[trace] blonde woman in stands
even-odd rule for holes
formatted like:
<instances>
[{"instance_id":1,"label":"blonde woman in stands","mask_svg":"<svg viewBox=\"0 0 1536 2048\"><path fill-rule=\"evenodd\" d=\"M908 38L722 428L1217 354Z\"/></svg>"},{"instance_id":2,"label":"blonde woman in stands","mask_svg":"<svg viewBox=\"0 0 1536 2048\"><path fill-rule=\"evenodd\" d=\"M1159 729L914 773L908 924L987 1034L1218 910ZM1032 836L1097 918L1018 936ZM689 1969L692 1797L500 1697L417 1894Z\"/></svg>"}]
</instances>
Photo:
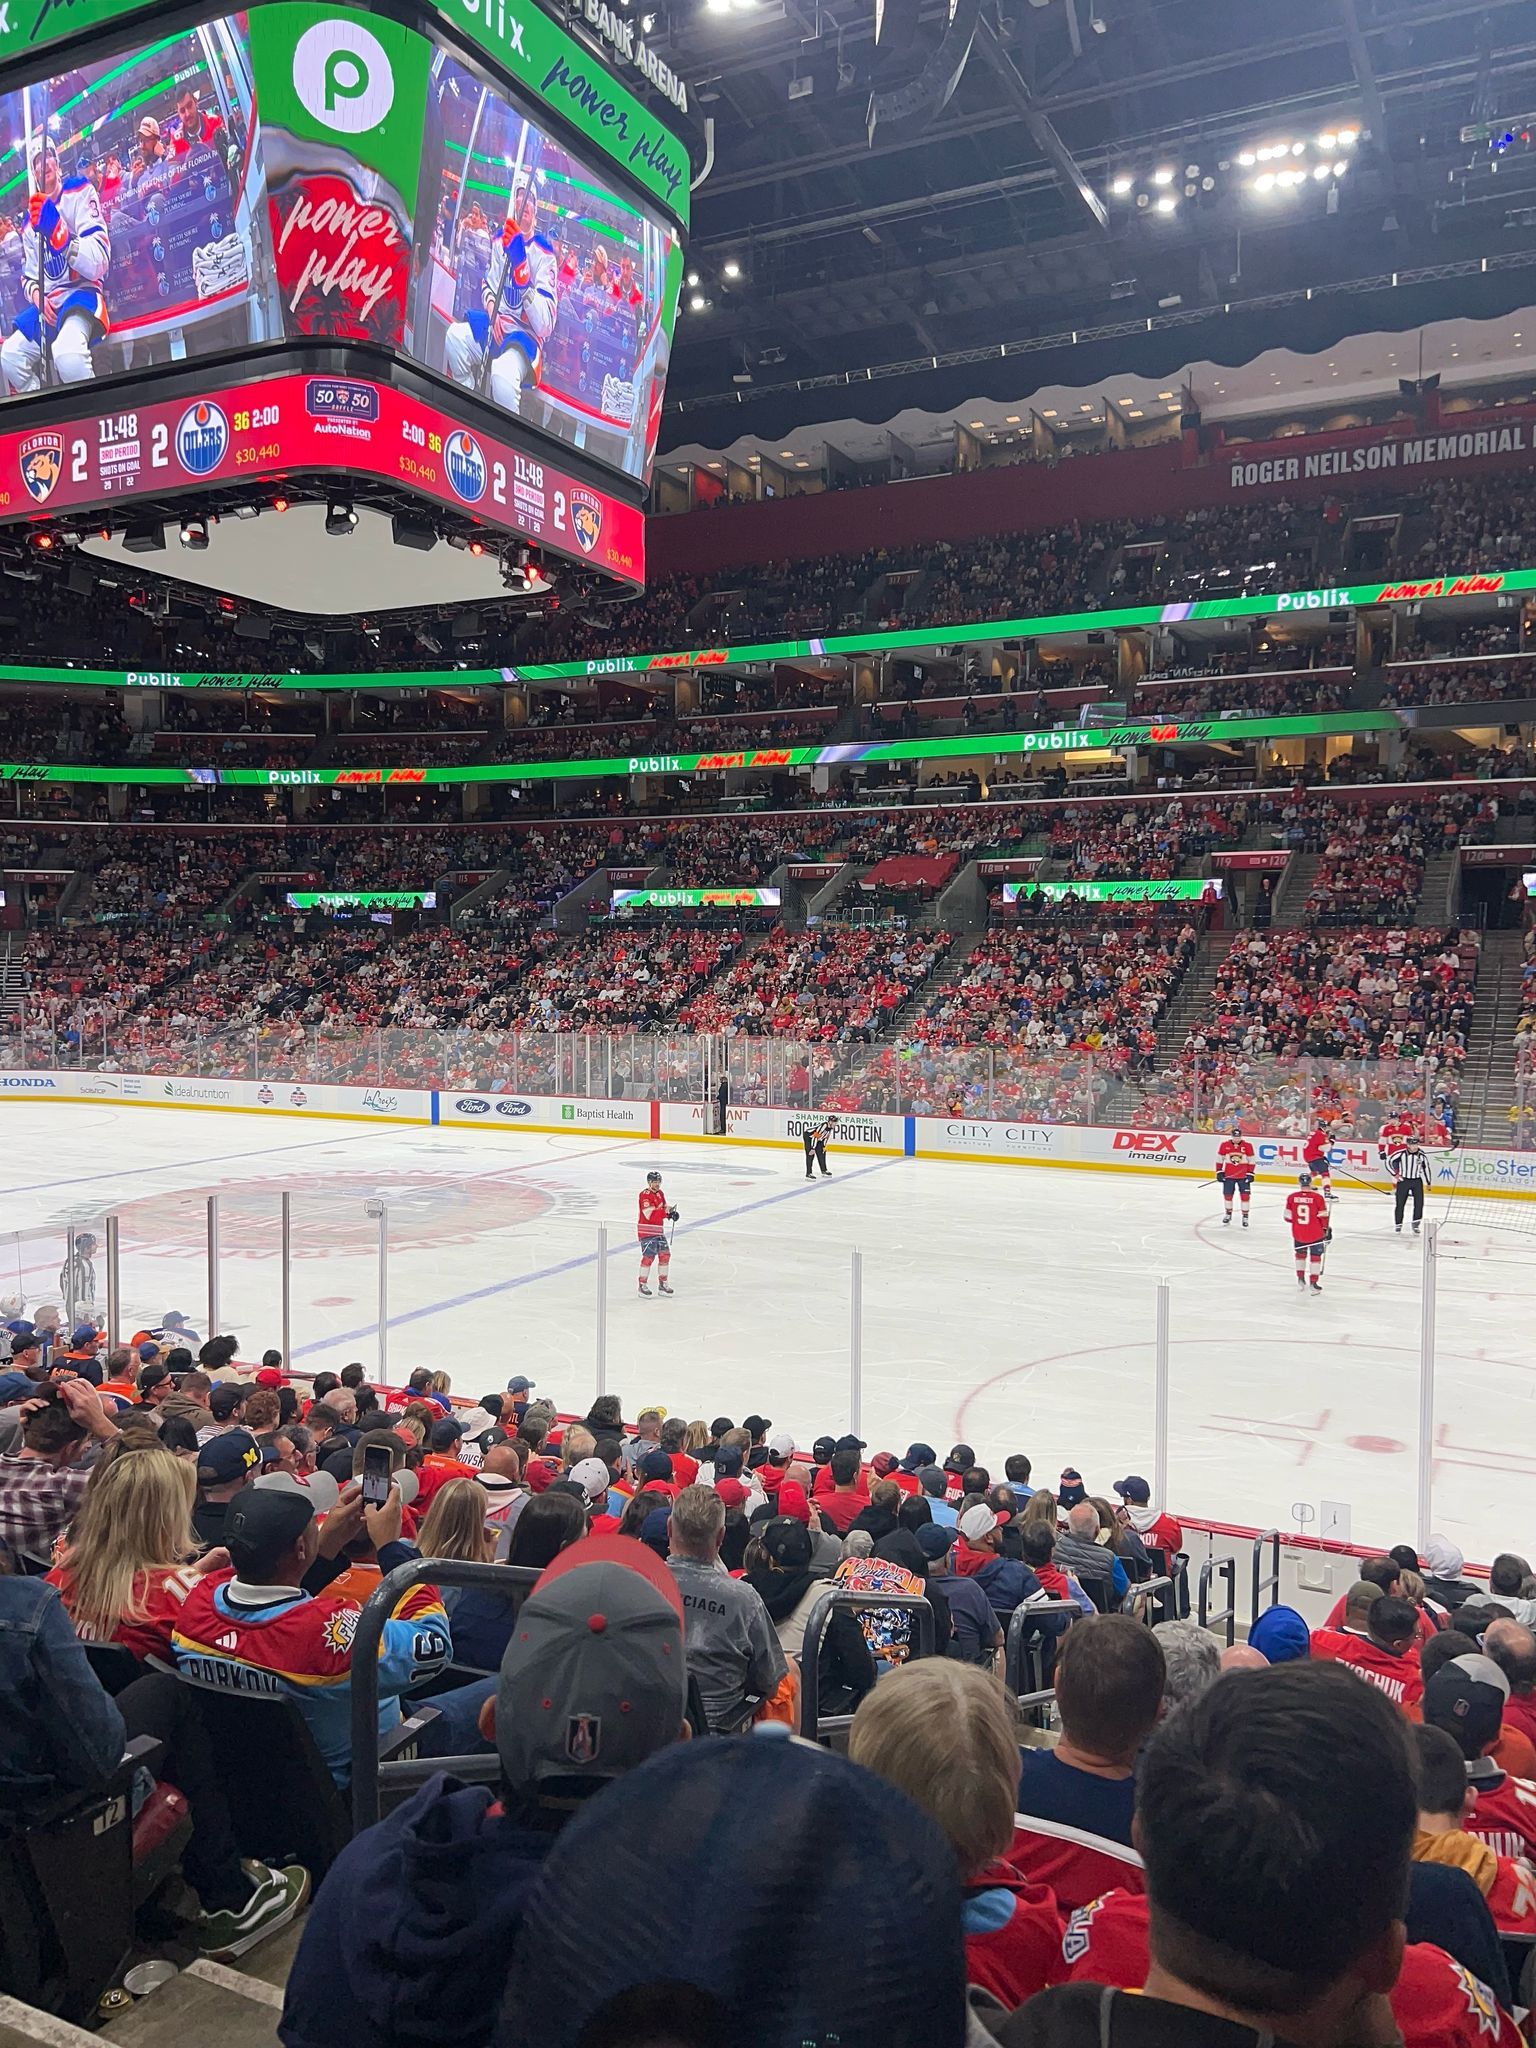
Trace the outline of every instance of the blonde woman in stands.
<instances>
[{"instance_id":1,"label":"blonde woman in stands","mask_svg":"<svg viewBox=\"0 0 1536 2048\"><path fill-rule=\"evenodd\" d=\"M198 1545L190 1517L197 1484L194 1465L159 1447L135 1450L116 1458L93 1478L71 1528L60 1560L47 1578L57 1589L82 1641L119 1642L141 1661L152 1656L172 1663L171 1636L187 1594L202 1572L228 1567L228 1553L217 1548L196 1559Z\"/></svg>"},{"instance_id":2,"label":"blonde woman in stands","mask_svg":"<svg viewBox=\"0 0 1536 2048\"><path fill-rule=\"evenodd\" d=\"M421 1556L426 1559L480 1563L493 1561L497 1533L489 1527L490 1496L477 1480L454 1479L438 1489L417 1539ZM442 1588L445 1610L451 1614L462 1589Z\"/></svg>"}]
</instances>

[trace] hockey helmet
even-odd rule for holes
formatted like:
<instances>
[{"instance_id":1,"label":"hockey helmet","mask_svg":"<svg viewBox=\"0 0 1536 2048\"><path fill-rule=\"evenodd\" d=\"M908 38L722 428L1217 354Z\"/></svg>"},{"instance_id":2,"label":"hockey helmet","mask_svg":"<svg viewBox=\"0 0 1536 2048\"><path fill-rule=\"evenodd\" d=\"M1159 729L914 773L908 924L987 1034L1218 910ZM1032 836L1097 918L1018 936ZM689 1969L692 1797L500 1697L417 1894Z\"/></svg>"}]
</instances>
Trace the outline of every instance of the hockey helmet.
<instances>
[{"instance_id":1,"label":"hockey helmet","mask_svg":"<svg viewBox=\"0 0 1536 2048\"><path fill-rule=\"evenodd\" d=\"M1310 1171L1302 1171L1298 1176L1298 1182L1301 1187L1309 1187L1312 1185L1313 1177Z\"/></svg>"},{"instance_id":2,"label":"hockey helmet","mask_svg":"<svg viewBox=\"0 0 1536 2048\"><path fill-rule=\"evenodd\" d=\"M659 1171L653 1170L647 1174L647 1183L659 1185L662 1179L662 1175Z\"/></svg>"}]
</instances>

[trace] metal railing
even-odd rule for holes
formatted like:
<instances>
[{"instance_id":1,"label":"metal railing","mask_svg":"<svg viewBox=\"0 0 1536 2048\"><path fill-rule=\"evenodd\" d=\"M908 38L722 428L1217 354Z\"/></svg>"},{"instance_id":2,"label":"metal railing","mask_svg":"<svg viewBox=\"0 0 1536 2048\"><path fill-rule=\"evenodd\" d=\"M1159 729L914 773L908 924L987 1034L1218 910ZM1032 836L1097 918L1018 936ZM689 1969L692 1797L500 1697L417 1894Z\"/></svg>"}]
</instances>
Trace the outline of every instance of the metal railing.
<instances>
[{"instance_id":1,"label":"metal railing","mask_svg":"<svg viewBox=\"0 0 1536 2048\"><path fill-rule=\"evenodd\" d=\"M1198 1583L1197 1609L1199 1626L1203 1629L1224 1628L1227 1647L1232 1647L1236 1639L1236 1559L1228 1555L1220 1559L1207 1558L1201 1566ZM1227 1602L1221 1609L1212 1611L1210 1603L1211 1584L1214 1578L1222 1579Z\"/></svg>"},{"instance_id":2,"label":"metal railing","mask_svg":"<svg viewBox=\"0 0 1536 2048\"><path fill-rule=\"evenodd\" d=\"M861 1593L830 1586L818 1597L808 1616L800 1655L801 1673L801 1734L809 1741L823 1741L852 1727L853 1715L821 1716L819 1709L819 1666L826 1633L835 1612L848 1612L856 1617L861 1611L898 1612L909 1614L916 1637L909 1654L914 1660L935 1655L936 1630L934 1609L925 1594Z\"/></svg>"},{"instance_id":3,"label":"metal railing","mask_svg":"<svg viewBox=\"0 0 1536 2048\"><path fill-rule=\"evenodd\" d=\"M1261 1605L1272 1606L1279 1603L1281 1576L1281 1539L1279 1529L1271 1528L1260 1533L1253 1541L1251 1564L1251 1599L1249 1623L1250 1630L1262 1611ZM1263 1551L1266 1544L1271 1546L1270 1570L1263 1572ZM1265 1594L1270 1596L1267 1601L1262 1601Z\"/></svg>"},{"instance_id":4,"label":"metal railing","mask_svg":"<svg viewBox=\"0 0 1536 2048\"><path fill-rule=\"evenodd\" d=\"M351 1788L354 1828L359 1831L379 1820L384 1795L412 1790L435 1771L451 1768L456 1775L495 1781L499 1760L481 1756L381 1762L378 1723L380 1701L378 1663L384 1626L403 1597L416 1586L474 1587L503 1593L520 1604L540 1578L539 1570L528 1567L415 1558L383 1577L359 1613L351 1654Z\"/></svg>"},{"instance_id":5,"label":"metal railing","mask_svg":"<svg viewBox=\"0 0 1536 2048\"><path fill-rule=\"evenodd\" d=\"M1069 1598L1018 1606L1010 1617L1005 1637L1004 1682L1019 1711L1039 1727L1044 1727L1054 1690L1046 1663L1049 1648L1053 1665L1055 1651L1071 1626L1084 1615L1077 1602ZM1051 1625L1059 1619L1067 1625L1056 1632Z\"/></svg>"}]
</instances>

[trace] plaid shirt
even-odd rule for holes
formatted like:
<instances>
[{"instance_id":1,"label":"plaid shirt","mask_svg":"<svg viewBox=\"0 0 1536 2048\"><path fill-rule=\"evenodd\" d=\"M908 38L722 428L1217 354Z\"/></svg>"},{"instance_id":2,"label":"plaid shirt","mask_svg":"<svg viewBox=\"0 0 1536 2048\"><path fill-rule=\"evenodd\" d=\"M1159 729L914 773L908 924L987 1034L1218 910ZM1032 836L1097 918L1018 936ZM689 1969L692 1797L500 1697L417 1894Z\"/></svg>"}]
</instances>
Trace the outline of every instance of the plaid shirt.
<instances>
[{"instance_id":1,"label":"plaid shirt","mask_svg":"<svg viewBox=\"0 0 1536 2048\"><path fill-rule=\"evenodd\" d=\"M99 1453L58 1469L43 1460L14 1455L0 1455L0 1540L28 1559L47 1564L52 1560L54 1545L76 1513Z\"/></svg>"}]
</instances>

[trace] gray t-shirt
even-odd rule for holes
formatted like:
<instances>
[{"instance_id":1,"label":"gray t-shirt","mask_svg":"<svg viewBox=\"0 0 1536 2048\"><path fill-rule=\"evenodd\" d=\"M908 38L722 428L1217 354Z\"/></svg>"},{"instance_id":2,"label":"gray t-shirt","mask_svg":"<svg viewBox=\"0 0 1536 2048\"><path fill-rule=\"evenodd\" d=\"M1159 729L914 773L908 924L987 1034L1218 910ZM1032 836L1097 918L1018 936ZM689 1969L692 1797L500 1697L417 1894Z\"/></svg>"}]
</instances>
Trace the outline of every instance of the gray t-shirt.
<instances>
[{"instance_id":1,"label":"gray t-shirt","mask_svg":"<svg viewBox=\"0 0 1536 2048\"><path fill-rule=\"evenodd\" d=\"M711 1565L675 1556L667 1561L677 1581L684 1608L686 1657L689 1673L696 1680L711 1730L729 1729L741 1718L748 1694L771 1695L787 1673L787 1660L765 1605L756 1591Z\"/></svg>"}]
</instances>

